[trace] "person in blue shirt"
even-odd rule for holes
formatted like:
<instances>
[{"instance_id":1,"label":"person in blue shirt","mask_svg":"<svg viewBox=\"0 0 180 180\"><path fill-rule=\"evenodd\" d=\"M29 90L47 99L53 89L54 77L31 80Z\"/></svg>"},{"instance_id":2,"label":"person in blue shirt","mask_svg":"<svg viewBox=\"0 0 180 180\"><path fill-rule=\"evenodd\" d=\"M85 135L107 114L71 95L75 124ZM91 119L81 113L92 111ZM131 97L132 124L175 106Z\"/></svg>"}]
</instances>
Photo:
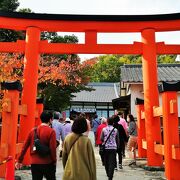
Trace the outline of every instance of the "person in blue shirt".
<instances>
[{"instance_id":1,"label":"person in blue shirt","mask_svg":"<svg viewBox=\"0 0 180 180\"><path fill-rule=\"evenodd\" d=\"M95 113L94 119L92 121L92 131L94 132L95 146L97 146L96 141L96 132L98 127L101 123L100 119L98 119L98 115L96 114Z\"/></svg>"},{"instance_id":2,"label":"person in blue shirt","mask_svg":"<svg viewBox=\"0 0 180 180\"><path fill-rule=\"evenodd\" d=\"M62 147L63 145L64 138L63 135L63 124L59 122L60 116L61 116L60 112L54 112L53 116L52 127L55 131L56 135L57 149L60 144L61 139L62 141ZM62 156L62 152L60 152L60 157Z\"/></svg>"}]
</instances>

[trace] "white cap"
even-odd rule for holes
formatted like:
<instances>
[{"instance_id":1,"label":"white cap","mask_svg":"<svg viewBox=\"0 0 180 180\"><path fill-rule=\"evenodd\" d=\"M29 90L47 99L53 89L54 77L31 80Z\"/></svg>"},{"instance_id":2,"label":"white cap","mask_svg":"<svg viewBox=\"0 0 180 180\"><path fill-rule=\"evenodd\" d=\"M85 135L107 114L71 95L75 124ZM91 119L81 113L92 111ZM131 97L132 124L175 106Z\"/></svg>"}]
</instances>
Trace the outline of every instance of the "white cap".
<instances>
[{"instance_id":1,"label":"white cap","mask_svg":"<svg viewBox=\"0 0 180 180\"><path fill-rule=\"evenodd\" d=\"M65 122L71 122L70 118L66 118Z\"/></svg>"}]
</instances>

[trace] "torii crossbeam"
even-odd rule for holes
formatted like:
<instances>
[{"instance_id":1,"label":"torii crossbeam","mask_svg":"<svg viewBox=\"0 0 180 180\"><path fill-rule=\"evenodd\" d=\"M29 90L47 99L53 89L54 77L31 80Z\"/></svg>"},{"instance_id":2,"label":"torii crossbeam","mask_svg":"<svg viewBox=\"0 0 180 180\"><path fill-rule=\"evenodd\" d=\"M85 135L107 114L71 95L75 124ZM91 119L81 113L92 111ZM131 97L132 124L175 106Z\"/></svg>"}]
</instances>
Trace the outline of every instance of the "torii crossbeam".
<instances>
[{"instance_id":1,"label":"torii crossbeam","mask_svg":"<svg viewBox=\"0 0 180 180\"><path fill-rule=\"evenodd\" d=\"M180 13L171 14L149 15L59 15L45 14L23 13L11 12L13 13L0 12L0 28L26 31L26 41L8 42L0 42L0 52L19 52L25 54L24 83L22 101L22 103L27 105L27 112L28 116L21 119L20 126L20 132L19 141L23 141L32 127L34 126L35 118L35 107L37 90L38 76L38 62L40 53L59 54L65 53L68 54L74 53L83 54L138 54L142 55L143 75L145 120L147 147L148 166L162 166L163 160L162 156L154 152L154 142L161 142L160 125L160 118L153 116L153 106L159 106L159 96L157 86L158 82L157 77L157 63L156 58L157 54L180 54L180 44L167 45L162 42L156 42L155 37L155 32L176 31L180 31ZM58 32L85 32L85 44L74 44L52 43L40 40L40 33L43 31ZM97 44L97 33L122 33L124 32L132 33L140 32L142 37L142 42L135 42L132 44ZM29 158L26 158L25 163L29 164Z\"/></svg>"}]
</instances>

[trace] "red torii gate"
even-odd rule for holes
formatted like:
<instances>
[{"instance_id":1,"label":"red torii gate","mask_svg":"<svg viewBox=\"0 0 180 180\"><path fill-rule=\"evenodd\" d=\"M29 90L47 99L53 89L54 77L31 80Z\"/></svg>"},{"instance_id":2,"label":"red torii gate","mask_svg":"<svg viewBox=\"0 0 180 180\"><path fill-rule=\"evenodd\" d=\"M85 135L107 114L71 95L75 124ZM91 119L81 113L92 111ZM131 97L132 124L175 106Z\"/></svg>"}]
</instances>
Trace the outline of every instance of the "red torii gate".
<instances>
[{"instance_id":1,"label":"red torii gate","mask_svg":"<svg viewBox=\"0 0 180 180\"><path fill-rule=\"evenodd\" d=\"M19 30L26 30L26 41L8 42L0 42L0 52L20 52L25 54L24 83L22 99L22 104L27 104L27 116L21 116L19 142L23 142L28 133L35 123L35 113L38 75L39 54L43 53L60 54L64 53L69 54L74 53L91 54L142 54L144 95L144 108L146 132L148 166L162 166L163 161L162 156L154 152L154 142L161 142L160 125L160 118L153 116L153 106L159 106L159 98L157 86L158 82L157 77L157 69L156 54L180 54L180 45L167 45L162 42L156 42L155 37L155 32L172 31L180 30L180 13L159 15L61 15L39 14L33 14L19 13L15 12L11 13L0 12L0 28ZM48 41L40 41L40 35L41 31L68 32L85 32L85 44L48 43ZM140 32L142 37L142 42L134 42L134 44L97 44L97 33L119 33L121 32L126 32L131 33L136 32ZM29 156L26 156L24 163L29 165Z\"/></svg>"}]
</instances>

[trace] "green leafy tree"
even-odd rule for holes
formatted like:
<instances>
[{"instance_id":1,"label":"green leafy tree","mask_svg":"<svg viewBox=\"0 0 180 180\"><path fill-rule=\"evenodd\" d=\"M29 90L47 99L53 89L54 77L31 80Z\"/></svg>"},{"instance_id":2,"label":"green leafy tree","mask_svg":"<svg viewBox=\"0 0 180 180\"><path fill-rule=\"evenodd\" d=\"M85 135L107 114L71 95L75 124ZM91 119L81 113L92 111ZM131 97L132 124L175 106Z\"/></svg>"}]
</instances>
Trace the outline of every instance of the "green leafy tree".
<instances>
[{"instance_id":1,"label":"green leafy tree","mask_svg":"<svg viewBox=\"0 0 180 180\"><path fill-rule=\"evenodd\" d=\"M18 0L0 0L0 10L3 11L16 11L17 7L18 9L19 4Z\"/></svg>"},{"instance_id":2,"label":"green leafy tree","mask_svg":"<svg viewBox=\"0 0 180 180\"><path fill-rule=\"evenodd\" d=\"M102 55L104 56L100 56L97 61L93 66L91 69L91 82L119 82L120 78L120 66L124 65L125 64L141 64L142 62L142 56L140 55ZM176 57L176 55L161 55L157 56L157 62L160 63L180 63L175 61Z\"/></svg>"},{"instance_id":3,"label":"green leafy tree","mask_svg":"<svg viewBox=\"0 0 180 180\"><path fill-rule=\"evenodd\" d=\"M138 64L142 62L141 56L139 55L134 56L130 55L104 55L99 57L97 62L93 67L93 69L91 75L91 81L94 82L119 82L120 78L120 66L124 65L125 64Z\"/></svg>"},{"instance_id":4,"label":"green leafy tree","mask_svg":"<svg viewBox=\"0 0 180 180\"><path fill-rule=\"evenodd\" d=\"M80 84L76 86L72 85L58 86L52 83L48 83L50 84L46 84L46 88L43 89L43 93L41 93L41 96L44 95L43 97L44 99L44 108L50 110L54 110L59 111L66 110L70 103L70 99L71 100L73 96L72 93L79 92L82 90L91 91L91 89L90 88L86 88L84 85L80 85ZM42 86L42 84L39 84L39 86Z\"/></svg>"},{"instance_id":5,"label":"green leafy tree","mask_svg":"<svg viewBox=\"0 0 180 180\"><path fill-rule=\"evenodd\" d=\"M69 35L61 36L57 34L59 33L55 32L48 32L46 31L41 33L41 40L47 40L51 43L78 43L78 39L77 36L73 35ZM62 60L63 59L67 59L68 57L68 55L66 54L58 54L54 55L50 55L50 56L48 55L50 57L56 57L56 61L58 62ZM71 62L76 61L79 57L75 54L71 54ZM48 54L44 54L43 56L48 56L46 55Z\"/></svg>"},{"instance_id":6,"label":"green leafy tree","mask_svg":"<svg viewBox=\"0 0 180 180\"><path fill-rule=\"evenodd\" d=\"M25 13L32 13L32 10L29 8L21 8L23 9L19 9L18 12Z\"/></svg>"},{"instance_id":7,"label":"green leafy tree","mask_svg":"<svg viewBox=\"0 0 180 180\"><path fill-rule=\"evenodd\" d=\"M41 96L44 95L43 97L45 101L45 109L60 111L65 109L69 106L69 102L71 98L71 92L73 92L73 87L67 86L62 86L64 87L58 86L52 83L48 83L46 87L43 90L43 94L42 92ZM42 86L42 84L39 85Z\"/></svg>"},{"instance_id":8,"label":"green leafy tree","mask_svg":"<svg viewBox=\"0 0 180 180\"><path fill-rule=\"evenodd\" d=\"M171 63L180 63L176 61L175 62L177 55L159 55L157 59L157 62L160 63L164 64Z\"/></svg>"},{"instance_id":9,"label":"green leafy tree","mask_svg":"<svg viewBox=\"0 0 180 180\"><path fill-rule=\"evenodd\" d=\"M120 66L124 64L119 60L117 56L113 55L103 55L105 56L100 56L98 62L93 66L93 70L91 76L91 81L94 82L119 82L120 76Z\"/></svg>"}]
</instances>

